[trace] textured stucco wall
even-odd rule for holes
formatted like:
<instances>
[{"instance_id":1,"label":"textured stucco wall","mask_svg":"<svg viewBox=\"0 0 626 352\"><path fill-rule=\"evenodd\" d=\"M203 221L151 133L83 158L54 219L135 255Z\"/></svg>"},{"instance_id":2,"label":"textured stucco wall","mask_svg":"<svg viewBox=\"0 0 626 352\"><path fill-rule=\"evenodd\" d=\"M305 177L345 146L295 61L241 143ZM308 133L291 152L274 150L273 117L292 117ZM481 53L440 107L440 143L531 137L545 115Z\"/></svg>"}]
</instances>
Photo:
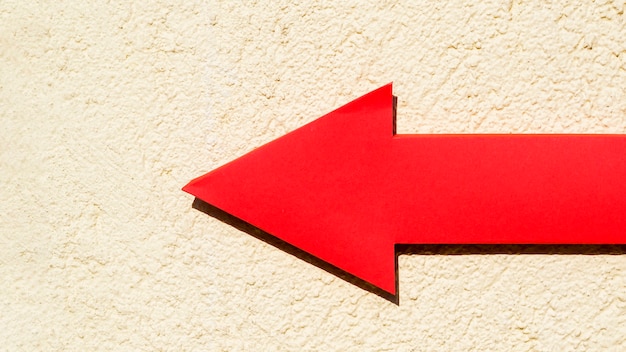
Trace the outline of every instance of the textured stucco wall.
<instances>
[{"instance_id":1,"label":"textured stucco wall","mask_svg":"<svg viewBox=\"0 0 626 352\"><path fill-rule=\"evenodd\" d=\"M474 252L460 248L416 252L399 257L400 305L396 305L191 208L192 198L179 190L188 181L391 80L398 100L399 133L480 132L521 133L544 132L626 133L626 6L624 0L587 2L555 1L349 1L312 3L308 1L182 1L174 3L155 1L4 1L0 3L0 305L0 350L208 350L379 351L486 350L625 350L626 339L626 249L574 251L552 247L549 252L507 248L514 254Z\"/></svg>"}]
</instances>

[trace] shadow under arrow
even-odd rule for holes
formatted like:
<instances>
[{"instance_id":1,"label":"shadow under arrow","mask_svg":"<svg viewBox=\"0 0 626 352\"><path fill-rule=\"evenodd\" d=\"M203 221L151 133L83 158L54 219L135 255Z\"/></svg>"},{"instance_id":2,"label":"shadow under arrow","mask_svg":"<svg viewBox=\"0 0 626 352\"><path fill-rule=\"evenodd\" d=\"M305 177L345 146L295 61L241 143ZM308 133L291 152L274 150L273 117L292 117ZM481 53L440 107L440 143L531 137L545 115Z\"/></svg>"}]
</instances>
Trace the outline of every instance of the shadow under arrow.
<instances>
[{"instance_id":1,"label":"shadow under arrow","mask_svg":"<svg viewBox=\"0 0 626 352\"><path fill-rule=\"evenodd\" d=\"M258 228L195 197L192 207L216 219L269 244L300 259L305 261L367 291L375 294L397 305L399 304L399 291L398 256L403 255L481 255L496 254L525 255L545 254L556 255L626 255L626 245L502 245L449 245L413 244L409 245L399 244L395 246L396 295L391 294L308 253Z\"/></svg>"}]
</instances>

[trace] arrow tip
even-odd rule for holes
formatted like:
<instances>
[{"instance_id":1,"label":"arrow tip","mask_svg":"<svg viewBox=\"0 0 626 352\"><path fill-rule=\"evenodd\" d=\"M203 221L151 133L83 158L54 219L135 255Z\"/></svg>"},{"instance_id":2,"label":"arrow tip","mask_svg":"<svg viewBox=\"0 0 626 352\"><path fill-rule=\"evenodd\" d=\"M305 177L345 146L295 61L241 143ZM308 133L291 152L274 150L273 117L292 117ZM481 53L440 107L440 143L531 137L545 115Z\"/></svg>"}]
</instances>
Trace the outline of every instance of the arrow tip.
<instances>
[{"instance_id":1,"label":"arrow tip","mask_svg":"<svg viewBox=\"0 0 626 352\"><path fill-rule=\"evenodd\" d=\"M188 183L182 190L219 209L391 294L396 295L395 247L391 235L376 219L380 219L380 210L371 189L355 183L355 179L381 168L374 162L363 162L372 158L372 146L389 141L393 135L394 101L391 82L355 100L312 122Z\"/></svg>"}]
</instances>

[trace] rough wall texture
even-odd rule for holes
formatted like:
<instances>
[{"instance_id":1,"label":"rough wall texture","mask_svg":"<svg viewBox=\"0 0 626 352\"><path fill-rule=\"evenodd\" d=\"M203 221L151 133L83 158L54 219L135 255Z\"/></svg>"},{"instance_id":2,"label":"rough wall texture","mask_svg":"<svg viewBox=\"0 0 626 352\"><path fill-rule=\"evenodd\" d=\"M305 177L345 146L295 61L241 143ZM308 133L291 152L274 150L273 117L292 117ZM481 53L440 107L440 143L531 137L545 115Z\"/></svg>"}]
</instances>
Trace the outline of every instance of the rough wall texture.
<instances>
[{"instance_id":1,"label":"rough wall texture","mask_svg":"<svg viewBox=\"0 0 626 352\"><path fill-rule=\"evenodd\" d=\"M626 133L626 6L623 0L574 3L570 1L347 1L312 3L308 1L105 2L4 0L0 8L0 350L249 350L337 351L486 350L625 350L626 342L626 251L617 247L617 255L598 249L593 255L554 248L547 253L471 253L456 249L399 256L400 306L387 301L191 208L192 198L179 190L187 181L392 80L398 97L398 131L402 133L477 132L523 133L544 132Z\"/></svg>"}]
</instances>

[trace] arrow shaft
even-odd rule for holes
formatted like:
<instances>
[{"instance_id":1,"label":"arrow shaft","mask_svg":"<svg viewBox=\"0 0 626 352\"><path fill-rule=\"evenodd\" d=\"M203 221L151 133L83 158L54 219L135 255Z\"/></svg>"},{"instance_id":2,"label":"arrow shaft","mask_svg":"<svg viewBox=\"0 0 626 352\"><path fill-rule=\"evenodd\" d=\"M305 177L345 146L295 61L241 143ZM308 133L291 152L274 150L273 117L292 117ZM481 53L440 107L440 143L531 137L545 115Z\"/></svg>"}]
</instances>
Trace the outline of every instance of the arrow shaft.
<instances>
[{"instance_id":1,"label":"arrow shaft","mask_svg":"<svg viewBox=\"0 0 626 352\"><path fill-rule=\"evenodd\" d=\"M390 192L403 196L393 214L411 209L413 216L398 217L394 231L396 243L626 243L626 138L622 136L604 135L450 135L417 136L406 135L393 137L393 161L402 172L403 182L395 182L396 188Z\"/></svg>"}]
</instances>

